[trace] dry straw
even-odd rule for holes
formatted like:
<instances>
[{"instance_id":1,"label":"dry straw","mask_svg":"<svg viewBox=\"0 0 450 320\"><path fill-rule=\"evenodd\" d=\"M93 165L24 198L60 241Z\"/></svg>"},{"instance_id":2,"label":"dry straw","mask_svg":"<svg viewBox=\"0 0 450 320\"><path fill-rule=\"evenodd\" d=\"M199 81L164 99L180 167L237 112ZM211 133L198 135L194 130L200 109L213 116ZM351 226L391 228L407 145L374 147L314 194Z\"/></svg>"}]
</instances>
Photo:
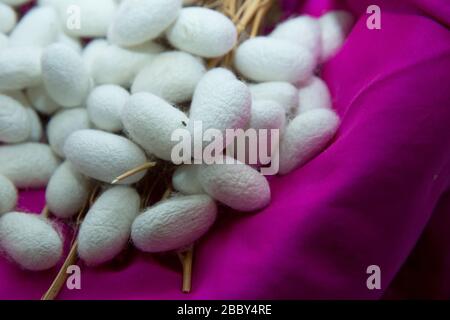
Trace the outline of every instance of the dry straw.
<instances>
[{"instance_id":1,"label":"dry straw","mask_svg":"<svg viewBox=\"0 0 450 320\"><path fill-rule=\"evenodd\" d=\"M221 12L227 16L235 23L238 32L239 42L255 36L261 31L264 21L273 5L276 0L189 0L184 2L191 5L201 6ZM172 191L170 183L170 178L173 171L173 165L166 162L159 161L157 162L149 162L124 173L111 182L113 184L144 170L151 169L147 175L137 186L139 192L142 200L141 206L144 208L155 202L169 197ZM43 295L42 300L52 300L56 298L64 285L68 277L67 268L71 265L78 263L77 250L77 243L76 239L79 227L86 213L93 204L99 193L100 189L100 185L93 189L89 198L77 216L70 250L63 264L47 292ZM194 244L176 254L181 261L183 278L181 291L188 294L191 290L193 261L194 251ZM230 53L222 57L211 59L208 62L208 67L212 68L220 66L232 68L234 48ZM48 210L46 207L42 215L48 215ZM165 190L163 193L158 196L158 190Z\"/></svg>"}]
</instances>

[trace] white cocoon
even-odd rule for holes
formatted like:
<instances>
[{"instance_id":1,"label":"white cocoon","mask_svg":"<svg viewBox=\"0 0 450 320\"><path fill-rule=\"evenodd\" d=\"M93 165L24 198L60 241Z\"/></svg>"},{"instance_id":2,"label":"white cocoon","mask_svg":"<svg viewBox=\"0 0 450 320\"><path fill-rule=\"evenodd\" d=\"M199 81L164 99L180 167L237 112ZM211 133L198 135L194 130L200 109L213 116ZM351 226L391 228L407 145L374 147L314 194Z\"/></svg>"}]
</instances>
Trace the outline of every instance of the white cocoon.
<instances>
[{"instance_id":1,"label":"white cocoon","mask_svg":"<svg viewBox=\"0 0 450 320\"><path fill-rule=\"evenodd\" d=\"M286 118L285 114L285 110L275 101L271 100L259 100L252 103L251 119L249 124L249 128L260 130L261 129L279 129L281 133L284 129Z\"/></svg>"},{"instance_id":2,"label":"white cocoon","mask_svg":"<svg viewBox=\"0 0 450 320\"><path fill-rule=\"evenodd\" d=\"M143 92L150 92L172 103L181 103L191 100L195 89L198 83L206 70L202 60L184 52L178 51L173 51L160 54L151 62L139 72L132 86L132 93Z\"/></svg>"},{"instance_id":3,"label":"white cocoon","mask_svg":"<svg viewBox=\"0 0 450 320\"><path fill-rule=\"evenodd\" d=\"M307 49L289 41L268 37L256 37L243 42L238 48L234 60L234 64L237 69L242 75L251 80L259 82L272 81L285 81L296 84L305 80L311 76L315 66L315 59L313 54Z\"/></svg>"},{"instance_id":4,"label":"white cocoon","mask_svg":"<svg viewBox=\"0 0 450 320\"><path fill-rule=\"evenodd\" d=\"M59 160L48 145L39 143L24 143L14 145L0 146L0 174L2 174L9 178L18 188L38 188L46 185L54 171L59 166Z\"/></svg>"},{"instance_id":5,"label":"white cocoon","mask_svg":"<svg viewBox=\"0 0 450 320\"><path fill-rule=\"evenodd\" d=\"M36 7L29 11L19 22L10 35L10 46L28 46L45 47L56 41L61 29L60 24L56 10L48 6L43 7Z\"/></svg>"},{"instance_id":6,"label":"white cocoon","mask_svg":"<svg viewBox=\"0 0 450 320\"><path fill-rule=\"evenodd\" d=\"M43 134L43 128L42 123L38 115L35 110L30 107L27 107L26 109L28 116L30 124L30 134L27 140L33 142L37 142L41 141Z\"/></svg>"},{"instance_id":7,"label":"white cocoon","mask_svg":"<svg viewBox=\"0 0 450 320\"><path fill-rule=\"evenodd\" d=\"M84 129L88 129L92 127L89 118L86 108L74 108L76 109L63 110L51 118L47 126L47 135L49 143L54 152L61 157L65 158L64 149L64 145L67 139L73 132Z\"/></svg>"},{"instance_id":8,"label":"white cocoon","mask_svg":"<svg viewBox=\"0 0 450 320\"><path fill-rule=\"evenodd\" d=\"M100 129L111 132L117 132L123 129L122 128L121 113L130 96L128 91L117 85L102 85L95 88L90 94L87 100L87 110L91 121Z\"/></svg>"},{"instance_id":9,"label":"white cocoon","mask_svg":"<svg viewBox=\"0 0 450 320\"><path fill-rule=\"evenodd\" d=\"M193 135L194 129L195 121L201 121L203 126L203 130L214 129L220 130L225 137L225 129L244 129L247 125L250 119L251 113L251 95L248 86L234 77L231 77L228 72L223 69L213 69L205 74L199 83L195 91L190 110L190 121L189 128Z\"/></svg>"},{"instance_id":10,"label":"white cocoon","mask_svg":"<svg viewBox=\"0 0 450 320\"><path fill-rule=\"evenodd\" d=\"M90 78L81 56L77 52L65 45L57 43L46 48L43 53L41 62L42 66L42 76L45 88L52 99L63 107L75 107L80 105L85 101L90 89Z\"/></svg>"},{"instance_id":11,"label":"white cocoon","mask_svg":"<svg viewBox=\"0 0 450 320\"><path fill-rule=\"evenodd\" d=\"M108 43L105 38L104 40L103 38L99 38L91 41L85 46L81 54L84 64L88 71L91 75L91 77L94 77L92 70L95 63L99 62L97 59L98 55L106 48L110 45Z\"/></svg>"},{"instance_id":12,"label":"white cocoon","mask_svg":"<svg viewBox=\"0 0 450 320\"><path fill-rule=\"evenodd\" d=\"M82 44L79 38L76 38L66 34L66 33L62 31L58 33L57 42L59 43L68 46L78 53L81 54L83 47L82 49Z\"/></svg>"},{"instance_id":13,"label":"white cocoon","mask_svg":"<svg viewBox=\"0 0 450 320\"><path fill-rule=\"evenodd\" d=\"M6 214L0 218L0 246L9 257L23 268L32 271L42 271L53 267L58 263L62 256L63 248L63 243L60 236L47 219L45 219L37 215L18 212L12 212Z\"/></svg>"},{"instance_id":14,"label":"white cocoon","mask_svg":"<svg viewBox=\"0 0 450 320\"><path fill-rule=\"evenodd\" d=\"M0 33L8 34L15 26L17 21L17 15L15 11L9 6L4 4L5 3L0 3Z\"/></svg>"},{"instance_id":15,"label":"white cocoon","mask_svg":"<svg viewBox=\"0 0 450 320\"><path fill-rule=\"evenodd\" d=\"M330 109L332 106L331 95L328 88L326 83L321 79L315 76L313 76L306 84L299 89L298 113L303 113L314 109L325 108Z\"/></svg>"},{"instance_id":16,"label":"white cocoon","mask_svg":"<svg viewBox=\"0 0 450 320\"><path fill-rule=\"evenodd\" d=\"M202 165L198 168L198 179L206 193L218 201L234 209L244 212L258 210L264 208L270 203L271 195L269 184L264 176L254 169L236 160L229 157L224 157L224 164Z\"/></svg>"},{"instance_id":17,"label":"white cocoon","mask_svg":"<svg viewBox=\"0 0 450 320\"><path fill-rule=\"evenodd\" d=\"M223 56L233 49L237 41L237 32L236 27L231 20L220 12L206 8L198 7L191 7L182 9L175 23L170 27L166 33L167 39L175 48L203 57L210 58Z\"/></svg>"},{"instance_id":18,"label":"white cocoon","mask_svg":"<svg viewBox=\"0 0 450 320\"><path fill-rule=\"evenodd\" d=\"M118 6L114 0L81 0L71 1L63 0L63 4L59 5L58 4L59 14L66 33L72 36L89 38L96 37L102 37L106 36L108 28L113 19ZM76 20L78 13L80 20L79 26Z\"/></svg>"},{"instance_id":19,"label":"white cocoon","mask_svg":"<svg viewBox=\"0 0 450 320\"><path fill-rule=\"evenodd\" d=\"M66 161L59 166L51 177L46 189L46 203L50 211L55 216L61 218L70 218L81 210L89 195L92 185L89 178L88 178L77 171L70 162Z\"/></svg>"},{"instance_id":20,"label":"white cocoon","mask_svg":"<svg viewBox=\"0 0 450 320\"><path fill-rule=\"evenodd\" d=\"M40 85L26 89L26 95L31 103L32 107L40 113L46 115L51 115L62 108L58 104L51 99L48 94L42 83Z\"/></svg>"},{"instance_id":21,"label":"white cocoon","mask_svg":"<svg viewBox=\"0 0 450 320\"><path fill-rule=\"evenodd\" d=\"M270 37L290 41L305 48L311 52L317 60L321 51L321 28L318 20L308 15L303 15L298 17L290 19L277 25L270 35Z\"/></svg>"},{"instance_id":22,"label":"white cocoon","mask_svg":"<svg viewBox=\"0 0 450 320\"><path fill-rule=\"evenodd\" d=\"M147 42L138 46L126 48L122 48L115 45L102 46L101 42L95 45L93 49L89 49L94 51L92 61L90 68L94 81L98 84L116 84L126 87L130 87L134 79L140 70L154 59L160 52L164 51L164 47L153 42ZM151 79L152 82L158 79Z\"/></svg>"},{"instance_id":23,"label":"white cocoon","mask_svg":"<svg viewBox=\"0 0 450 320\"><path fill-rule=\"evenodd\" d=\"M34 47L8 47L0 50L0 90L21 90L25 88L38 85L41 80L41 67L40 62L42 51L40 48Z\"/></svg>"},{"instance_id":24,"label":"white cocoon","mask_svg":"<svg viewBox=\"0 0 450 320\"><path fill-rule=\"evenodd\" d=\"M326 62L336 54L342 46L354 23L354 19L352 15L348 12L344 11L330 11L319 18L319 22L321 27L321 45L322 49L321 56L321 62Z\"/></svg>"},{"instance_id":25,"label":"white cocoon","mask_svg":"<svg viewBox=\"0 0 450 320\"><path fill-rule=\"evenodd\" d=\"M188 124L188 118L184 113L156 95L142 92L134 94L131 96L122 113L122 120L125 130L131 139L143 147L146 152L164 160L171 161L171 155L172 149L178 142L170 140L175 129L184 128L183 122Z\"/></svg>"},{"instance_id":26,"label":"white cocoon","mask_svg":"<svg viewBox=\"0 0 450 320\"><path fill-rule=\"evenodd\" d=\"M302 166L322 151L334 136L339 126L340 122L339 118L331 109L314 109L299 115L290 122L282 139L280 147L280 161L279 174L286 174L298 167Z\"/></svg>"},{"instance_id":27,"label":"white cocoon","mask_svg":"<svg viewBox=\"0 0 450 320\"><path fill-rule=\"evenodd\" d=\"M204 193L203 189L198 180L197 175L197 171L198 165L192 164L194 165L183 165L177 168L174 173L172 177L172 184L175 190L180 192L186 195L200 194Z\"/></svg>"},{"instance_id":28,"label":"white cocoon","mask_svg":"<svg viewBox=\"0 0 450 320\"><path fill-rule=\"evenodd\" d=\"M98 265L112 259L124 249L129 239L131 231L131 226L139 211L140 201L139 195L133 188L121 186L116 186L105 191L95 202L87 214L81 226L78 237L78 253L81 259L88 265Z\"/></svg>"},{"instance_id":29,"label":"white cocoon","mask_svg":"<svg viewBox=\"0 0 450 320\"><path fill-rule=\"evenodd\" d=\"M64 152L68 160L74 165L75 169L88 176L106 183L110 183L116 178L122 174L140 165L144 164L147 160L145 154L138 146L131 141L121 136L97 130L81 130L73 133L65 142ZM143 171L119 182L121 184L129 184L134 183L142 179L145 175L147 171Z\"/></svg>"},{"instance_id":30,"label":"white cocoon","mask_svg":"<svg viewBox=\"0 0 450 320\"><path fill-rule=\"evenodd\" d=\"M27 140L30 135L31 129L30 120L26 108L23 106L16 100L8 96L0 94L0 142L13 143L23 142L23 141Z\"/></svg>"},{"instance_id":31,"label":"white cocoon","mask_svg":"<svg viewBox=\"0 0 450 320\"><path fill-rule=\"evenodd\" d=\"M123 46L130 46L137 45L156 38L175 21L181 9L182 0L125 0L122 1L110 27L108 33L108 38L112 43Z\"/></svg>"},{"instance_id":32,"label":"white cocoon","mask_svg":"<svg viewBox=\"0 0 450 320\"><path fill-rule=\"evenodd\" d=\"M16 188L12 182L6 177L2 175L0 175L0 215L9 212L15 208L17 203L18 195L17 189Z\"/></svg>"},{"instance_id":33,"label":"white cocoon","mask_svg":"<svg viewBox=\"0 0 450 320\"><path fill-rule=\"evenodd\" d=\"M160 252L178 249L191 244L205 234L214 223L217 215L217 207L215 201L207 195L192 195L190 196L179 196L163 201L148 209L136 218L132 226L132 239L135 246L139 249L145 252Z\"/></svg>"},{"instance_id":34,"label":"white cocoon","mask_svg":"<svg viewBox=\"0 0 450 320\"><path fill-rule=\"evenodd\" d=\"M280 106L284 108L286 114L290 114L293 110L297 108L298 104L298 91L296 87L291 84L287 82L265 82L258 84L253 84L249 85L251 93L253 101L264 100L271 100L277 102Z\"/></svg>"}]
</instances>

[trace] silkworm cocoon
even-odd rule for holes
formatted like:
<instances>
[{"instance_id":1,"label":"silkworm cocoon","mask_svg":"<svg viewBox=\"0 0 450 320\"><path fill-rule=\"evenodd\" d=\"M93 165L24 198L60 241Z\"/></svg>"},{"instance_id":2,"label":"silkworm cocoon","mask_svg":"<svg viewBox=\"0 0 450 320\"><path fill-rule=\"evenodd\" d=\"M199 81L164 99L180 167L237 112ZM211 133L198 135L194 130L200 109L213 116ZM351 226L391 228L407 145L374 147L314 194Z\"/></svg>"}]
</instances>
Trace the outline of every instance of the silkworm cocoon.
<instances>
[{"instance_id":1,"label":"silkworm cocoon","mask_svg":"<svg viewBox=\"0 0 450 320\"><path fill-rule=\"evenodd\" d=\"M270 188L266 178L253 168L229 157L224 157L224 164L201 165L198 169L198 179L205 192L218 201L234 209L245 212L262 209L270 203L271 195Z\"/></svg>"},{"instance_id":2,"label":"silkworm cocoon","mask_svg":"<svg viewBox=\"0 0 450 320\"><path fill-rule=\"evenodd\" d=\"M51 177L46 189L46 202L49 209L56 217L63 218L70 218L81 210L89 195L92 185L89 178L88 178L77 171L70 162L66 161L59 166Z\"/></svg>"},{"instance_id":3,"label":"silkworm cocoon","mask_svg":"<svg viewBox=\"0 0 450 320\"><path fill-rule=\"evenodd\" d=\"M9 38L7 36L2 33L0 33L0 49L1 49L5 48L9 46Z\"/></svg>"},{"instance_id":4,"label":"silkworm cocoon","mask_svg":"<svg viewBox=\"0 0 450 320\"><path fill-rule=\"evenodd\" d=\"M286 21L277 25L270 35L270 37L290 41L307 49L317 58L320 54L321 50L321 29L318 20L308 15L303 15Z\"/></svg>"},{"instance_id":5,"label":"silkworm cocoon","mask_svg":"<svg viewBox=\"0 0 450 320\"><path fill-rule=\"evenodd\" d=\"M2 3L0 3L0 33L8 34L15 26L17 21L17 15L15 11L9 6Z\"/></svg>"},{"instance_id":6,"label":"silkworm cocoon","mask_svg":"<svg viewBox=\"0 0 450 320\"><path fill-rule=\"evenodd\" d=\"M296 87L291 84L287 82L266 82L258 84L249 85L253 101L264 100L271 100L277 102L280 106L284 108L286 114L290 114L293 110L297 108L298 104L298 91Z\"/></svg>"},{"instance_id":7,"label":"silkworm cocoon","mask_svg":"<svg viewBox=\"0 0 450 320\"><path fill-rule=\"evenodd\" d=\"M124 249L130 237L131 230L131 226L138 213L140 205L140 198L138 193L132 188L121 186L117 186L107 190L97 199L87 214L81 226L78 238L78 253L80 257L87 265L98 265L112 259Z\"/></svg>"},{"instance_id":8,"label":"silkworm cocoon","mask_svg":"<svg viewBox=\"0 0 450 320\"><path fill-rule=\"evenodd\" d=\"M17 203L18 193L16 188L12 182L6 177L2 175L0 175L0 215L9 212L15 208Z\"/></svg>"},{"instance_id":9,"label":"silkworm cocoon","mask_svg":"<svg viewBox=\"0 0 450 320\"><path fill-rule=\"evenodd\" d=\"M178 142L171 141L172 133L177 129L184 128L183 122L187 124L188 118L184 113L171 105L159 97L149 93L134 93L130 98L122 113L122 120L125 130L132 140L139 144L148 154L152 154L163 160L171 161L171 155L172 149Z\"/></svg>"},{"instance_id":10,"label":"silkworm cocoon","mask_svg":"<svg viewBox=\"0 0 450 320\"><path fill-rule=\"evenodd\" d=\"M223 56L230 51L236 45L237 39L237 30L234 24L228 17L217 11L206 8L198 7L191 7L182 9L176 21L168 30L166 34L168 40L175 48L203 57L210 58Z\"/></svg>"},{"instance_id":11,"label":"silkworm cocoon","mask_svg":"<svg viewBox=\"0 0 450 320\"><path fill-rule=\"evenodd\" d=\"M4 3L5 4L10 5L16 7L32 1L33 0L2 0L0 1Z\"/></svg>"},{"instance_id":12,"label":"silkworm cocoon","mask_svg":"<svg viewBox=\"0 0 450 320\"><path fill-rule=\"evenodd\" d=\"M203 126L203 130L212 129L216 129L221 131L225 134L225 129L232 129L245 128L250 120L251 112L251 96L249 88L242 82L236 79L231 79L230 75L222 69L207 72L199 83L195 91L191 106L189 127L193 133L191 122L195 125L194 121L201 121Z\"/></svg>"},{"instance_id":13,"label":"silkworm cocoon","mask_svg":"<svg viewBox=\"0 0 450 320\"><path fill-rule=\"evenodd\" d=\"M319 78L314 75L304 86L299 89L298 113L303 113L313 109L324 108L331 109L332 102L330 93L328 88L325 82Z\"/></svg>"},{"instance_id":14,"label":"silkworm cocoon","mask_svg":"<svg viewBox=\"0 0 450 320\"><path fill-rule=\"evenodd\" d=\"M42 271L53 267L58 263L62 256L63 248L63 243L61 238L49 221L37 215L18 212L12 212L6 214L0 218L0 246L9 257L23 268L32 271Z\"/></svg>"},{"instance_id":15,"label":"silkworm cocoon","mask_svg":"<svg viewBox=\"0 0 450 320\"><path fill-rule=\"evenodd\" d=\"M10 45L15 46L28 46L45 47L56 41L60 32L60 22L56 10L51 7L48 6L44 7L37 7L29 11L20 21L10 35Z\"/></svg>"},{"instance_id":16,"label":"silkworm cocoon","mask_svg":"<svg viewBox=\"0 0 450 320\"><path fill-rule=\"evenodd\" d=\"M132 226L132 240L135 246L139 249L146 252L160 252L178 249L191 244L206 233L216 220L217 212L217 207L215 201L210 197L206 195L193 195L189 196L178 196L161 202L150 208L136 218Z\"/></svg>"},{"instance_id":17,"label":"silkworm cocoon","mask_svg":"<svg viewBox=\"0 0 450 320\"><path fill-rule=\"evenodd\" d=\"M97 52L93 58L91 68L92 77L97 84L116 84L126 87L130 87L134 79L140 70L154 59L158 54L164 50L164 47L153 42L148 42L138 46L127 48L122 48L115 45L110 45L102 47L102 45L98 44ZM153 79L150 81L155 81L158 79Z\"/></svg>"},{"instance_id":18,"label":"silkworm cocoon","mask_svg":"<svg viewBox=\"0 0 450 320\"><path fill-rule=\"evenodd\" d=\"M348 12L344 11L332 11L325 14L319 18L319 22L321 27L321 45L322 49L321 56L321 62L325 62L334 56L339 50L342 46L354 23L354 19L352 15Z\"/></svg>"},{"instance_id":19,"label":"silkworm cocoon","mask_svg":"<svg viewBox=\"0 0 450 320\"><path fill-rule=\"evenodd\" d=\"M72 36L68 35L64 32L60 31L58 35L57 40L58 43L68 46L78 53L81 54L82 50L82 44L79 38L76 38Z\"/></svg>"},{"instance_id":20,"label":"silkworm cocoon","mask_svg":"<svg viewBox=\"0 0 450 320\"><path fill-rule=\"evenodd\" d=\"M191 100L195 89L202 76L206 71L205 67L202 61L187 53L178 51L173 51L160 54L154 60L141 70L134 81L132 88L132 93L141 92L150 92L172 103L181 103Z\"/></svg>"},{"instance_id":21,"label":"silkworm cocoon","mask_svg":"<svg viewBox=\"0 0 450 320\"><path fill-rule=\"evenodd\" d=\"M240 73L247 78L257 82L272 81L285 81L296 84L305 80L311 76L315 66L315 59L313 54L307 49L289 41L267 37L257 37L244 41L237 49L234 61L235 66Z\"/></svg>"},{"instance_id":22,"label":"silkworm cocoon","mask_svg":"<svg viewBox=\"0 0 450 320\"><path fill-rule=\"evenodd\" d=\"M108 38L112 43L123 46L130 46L137 45L156 38L174 22L178 15L181 9L182 0L126 0L121 3L108 32Z\"/></svg>"},{"instance_id":23,"label":"silkworm cocoon","mask_svg":"<svg viewBox=\"0 0 450 320\"><path fill-rule=\"evenodd\" d=\"M45 88L52 99L63 107L73 107L81 105L85 101L90 89L90 80L89 75L79 54L68 46L56 43L50 46L45 49L42 56L42 76Z\"/></svg>"},{"instance_id":24,"label":"silkworm cocoon","mask_svg":"<svg viewBox=\"0 0 450 320\"><path fill-rule=\"evenodd\" d=\"M122 174L140 165L144 164L147 160L143 151L135 144L131 141L121 136L97 130L80 130L70 135L65 144L64 151L67 158L74 166L79 171L83 174L103 182L111 183L116 178ZM142 179L146 173L145 170L119 182L121 184L129 184L134 183Z\"/></svg>"},{"instance_id":25,"label":"silkworm cocoon","mask_svg":"<svg viewBox=\"0 0 450 320\"><path fill-rule=\"evenodd\" d=\"M64 150L64 145L68 137L74 132L79 130L91 128L91 124L89 120L88 111L84 108L74 108L76 109L63 110L51 118L48 124L47 129L47 135L49 143L54 152L61 157L65 157Z\"/></svg>"},{"instance_id":26,"label":"silkworm cocoon","mask_svg":"<svg viewBox=\"0 0 450 320\"><path fill-rule=\"evenodd\" d=\"M45 186L53 173L59 165L59 160L48 145L39 143L28 142L27 143L12 145L0 146L0 173L8 178L19 188L37 188Z\"/></svg>"},{"instance_id":27,"label":"silkworm cocoon","mask_svg":"<svg viewBox=\"0 0 450 320\"><path fill-rule=\"evenodd\" d=\"M42 83L40 85L26 89L26 95L31 103L32 107L40 113L46 115L51 115L62 108L50 98Z\"/></svg>"},{"instance_id":28,"label":"silkworm cocoon","mask_svg":"<svg viewBox=\"0 0 450 320\"><path fill-rule=\"evenodd\" d=\"M203 194L204 192L197 178L197 171L198 165L182 165L176 169L172 177L172 184L174 189L186 195Z\"/></svg>"},{"instance_id":29,"label":"silkworm cocoon","mask_svg":"<svg viewBox=\"0 0 450 320\"><path fill-rule=\"evenodd\" d=\"M97 63L97 57L104 49L108 47L108 43L105 39L99 38L101 39L95 39L89 42L85 47L82 52L82 58L85 66L92 77L94 77L92 74L92 69L95 63Z\"/></svg>"},{"instance_id":30,"label":"silkworm cocoon","mask_svg":"<svg viewBox=\"0 0 450 320\"><path fill-rule=\"evenodd\" d=\"M271 100L259 100L253 102L252 105L251 117L249 127L257 130L262 129L278 129L281 131L283 131L285 124L286 118L285 114L285 110L275 101Z\"/></svg>"},{"instance_id":31,"label":"silkworm cocoon","mask_svg":"<svg viewBox=\"0 0 450 320\"><path fill-rule=\"evenodd\" d=\"M28 87L37 86L41 80L41 67L40 62L42 51L40 48L34 47L8 47L0 50L0 90L21 90Z\"/></svg>"},{"instance_id":32,"label":"silkworm cocoon","mask_svg":"<svg viewBox=\"0 0 450 320\"><path fill-rule=\"evenodd\" d=\"M286 174L303 165L314 157L323 150L333 137L338 129L340 121L338 117L332 110L326 109L315 109L301 114L292 120L288 126L281 142L280 151L279 174Z\"/></svg>"},{"instance_id":33,"label":"silkworm cocoon","mask_svg":"<svg viewBox=\"0 0 450 320\"><path fill-rule=\"evenodd\" d=\"M92 91L87 100L87 108L90 120L100 129L107 131L114 132L122 130L121 113L130 96L128 91L117 85L104 85L97 87Z\"/></svg>"},{"instance_id":34,"label":"silkworm cocoon","mask_svg":"<svg viewBox=\"0 0 450 320\"><path fill-rule=\"evenodd\" d=\"M38 142L42 139L43 133L43 127L40 119L38 115L35 110L27 106L26 111L29 119L30 125L30 134L28 138L28 141L34 142Z\"/></svg>"},{"instance_id":35,"label":"silkworm cocoon","mask_svg":"<svg viewBox=\"0 0 450 320\"><path fill-rule=\"evenodd\" d=\"M0 95L0 142L13 143L23 142L29 137L31 129L30 126L30 120L26 108L22 106L19 102L5 95Z\"/></svg>"},{"instance_id":36,"label":"silkworm cocoon","mask_svg":"<svg viewBox=\"0 0 450 320\"><path fill-rule=\"evenodd\" d=\"M66 33L72 36L89 38L96 37L102 37L106 36L108 28L113 19L117 9L117 3L113 0L78 0L76 1L65 1L62 5L58 5L59 13L65 29ZM81 20L78 25L77 19L76 20L78 13Z\"/></svg>"}]
</instances>

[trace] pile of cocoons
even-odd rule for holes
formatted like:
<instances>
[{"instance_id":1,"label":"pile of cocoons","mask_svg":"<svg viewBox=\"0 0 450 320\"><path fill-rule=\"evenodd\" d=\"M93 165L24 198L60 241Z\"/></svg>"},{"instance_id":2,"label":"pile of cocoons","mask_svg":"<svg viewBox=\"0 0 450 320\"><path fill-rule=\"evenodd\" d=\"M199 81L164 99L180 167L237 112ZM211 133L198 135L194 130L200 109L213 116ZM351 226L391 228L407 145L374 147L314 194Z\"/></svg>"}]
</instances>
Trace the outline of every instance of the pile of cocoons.
<instances>
[{"instance_id":1,"label":"pile of cocoons","mask_svg":"<svg viewBox=\"0 0 450 320\"><path fill-rule=\"evenodd\" d=\"M179 0L40 0L20 18L19 7L28 4L29 0L0 0L0 248L5 257L26 270L37 271L52 268L62 261L64 237L60 231L62 223L70 223L88 202L95 185L100 186L98 196L87 211L78 233L78 255L86 265L95 266L113 260L130 242L143 252L164 252L186 248L206 233L214 223L222 207L241 212L255 212L270 205L271 193L268 181L259 171L259 166L242 162L227 164L231 159L223 146L223 164L173 164L171 183L174 189L170 196L149 207L143 207L145 195L139 194L136 187L151 167L114 183L117 177L151 161L171 163L171 152L175 144L170 135L177 129L193 130L192 122L201 121L204 129L216 129L223 133L228 129L280 129L280 175L287 174L314 158L328 146L339 127L339 118L332 108L332 99L326 83L318 77L318 67L337 54L352 26L353 18L348 12L332 11L318 18L302 15L280 23L270 34L239 41L238 30L230 19L222 13L203 7L190 6ZM50 216L21 212L17 207L18 189L43 187ZM234 51L233 66L208 69L208 60L222 57ZM80 9L81 18L79 26L74 20L74 6Z\"/></svg>"}]
</instances>

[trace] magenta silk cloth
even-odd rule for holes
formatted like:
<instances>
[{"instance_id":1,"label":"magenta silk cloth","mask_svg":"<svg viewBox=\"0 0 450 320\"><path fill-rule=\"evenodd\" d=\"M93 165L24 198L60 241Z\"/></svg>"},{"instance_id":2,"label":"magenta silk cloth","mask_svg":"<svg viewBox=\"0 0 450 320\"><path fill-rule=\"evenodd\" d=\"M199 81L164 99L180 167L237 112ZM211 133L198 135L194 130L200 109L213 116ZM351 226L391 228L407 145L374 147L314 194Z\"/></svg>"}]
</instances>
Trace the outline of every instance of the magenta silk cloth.
<instances>
[{"instance_id":1,"label":"magenta silk cloth","mask_svg":"<svg viewBox=\"0 0 450 320\"><path fill-rule=\"evenodd\" d=\"M210 233L198 243L195 258L192 294L180 294L180 266L173 254L153 255L140 253L133 249L112 264L99 268L82 267L82 291L62 289L60 299L165 299L354 298L358 299L401 298L450 298L450 87L450 4L447 0L375 1L348 0L339 3L359 17L341 52L323 67L323 76L330 87L335 108L342 119L342 126L330 147L305 166L287 176L270 178L273 197L271 206L256 215L223 214ZM0 264L0 299L38 299L50 284L56 269L41 273L24 272L2 258ZM284 1L285 12L319 14L336 7L331 1ZM40 191L23 191L19 207L31 211L40 211L44 204L44 193ZM382 30L368 30L366 9L371 3L381 6ZM366 267L377 264L381 269L381 290L368 290L366 286Z\"/></svg>"}]
</instances>

